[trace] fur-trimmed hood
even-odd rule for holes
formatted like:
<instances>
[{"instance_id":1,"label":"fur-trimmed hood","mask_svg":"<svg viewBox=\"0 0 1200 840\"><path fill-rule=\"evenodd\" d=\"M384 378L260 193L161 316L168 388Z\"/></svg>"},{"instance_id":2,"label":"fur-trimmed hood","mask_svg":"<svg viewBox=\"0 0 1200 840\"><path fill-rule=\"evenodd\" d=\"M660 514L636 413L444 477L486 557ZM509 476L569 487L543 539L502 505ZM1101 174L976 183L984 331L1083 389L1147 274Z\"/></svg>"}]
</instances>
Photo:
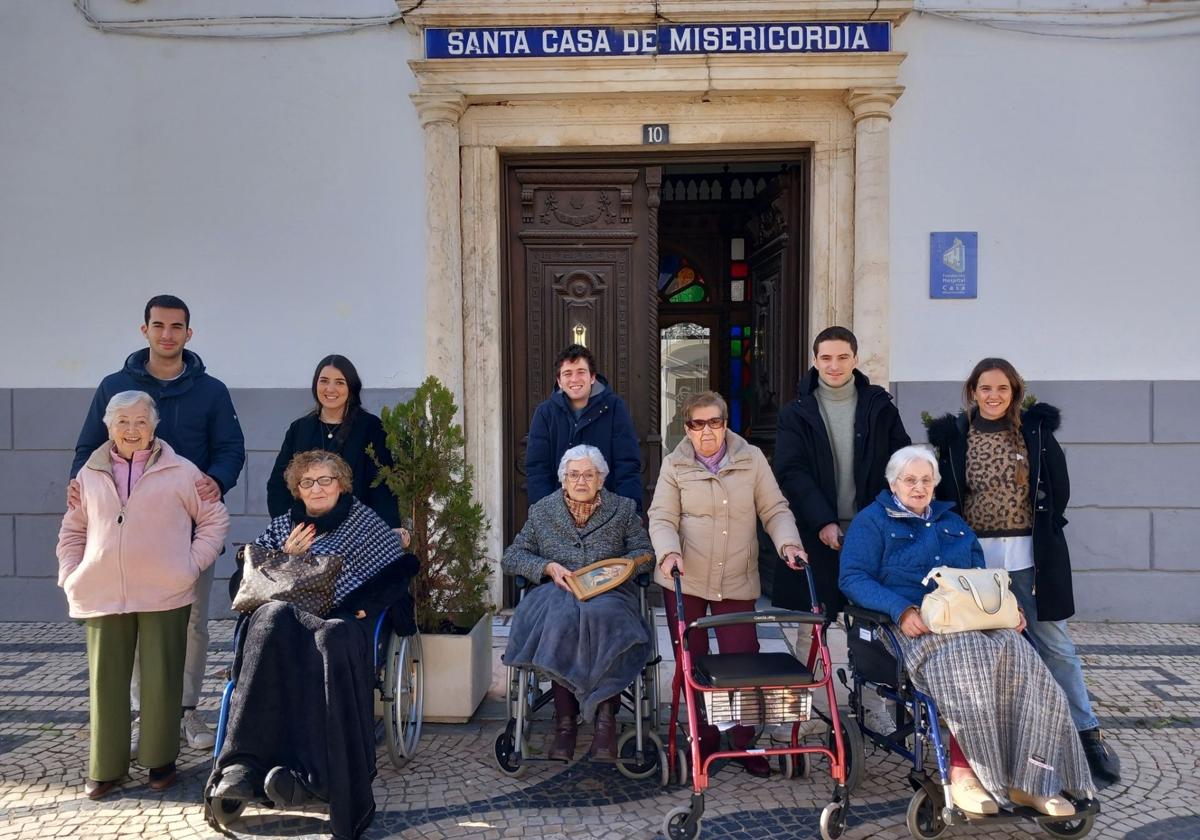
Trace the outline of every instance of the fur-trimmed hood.
<instances>
[{"instance_id":1,"label":"fur-trimmed hood","mask_svg":"<svg viewBox=\"0 0 1200 840\"><path fill-rule=\"evenodd\" d=\"M941 449L956 438L966 434L967 414L964 410L956 415L949 413L930 421L927 437L930 444ZM1056 407L1046 403L1036 402L1022 412L1022 425L1038 424L1043 426L1051 433L1057 432L1061 424L1061 411Z\"/></svg>"}]
</instances>

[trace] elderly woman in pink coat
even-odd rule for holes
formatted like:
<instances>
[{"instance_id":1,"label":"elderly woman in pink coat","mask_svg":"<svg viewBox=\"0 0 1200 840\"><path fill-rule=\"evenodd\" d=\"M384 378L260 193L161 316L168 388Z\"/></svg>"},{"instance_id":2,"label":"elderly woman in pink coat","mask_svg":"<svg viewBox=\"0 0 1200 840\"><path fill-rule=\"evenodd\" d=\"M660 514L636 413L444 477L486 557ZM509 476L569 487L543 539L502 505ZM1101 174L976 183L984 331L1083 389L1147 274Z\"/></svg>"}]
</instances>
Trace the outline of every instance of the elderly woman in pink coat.
<instances>
[{"instance_id":1,"label":"elderly woman in pink coat","mask_svg":"<svg viewBox=\"0 0 1200 840\"><path fill-rule=\"evenodd\" d=\"M141 733L138 759L149 771L149 788L163 791L176 782L186 633L196 579L220 554L230 519L222 503L203 501L195 487L201 471L153 434L159 418L153 399L142 391L117 393L108 404L104 418L111 439L95 451L78 474L82 502L65 514L58 540L59 584L66 593L71 617L86 622L90 691L90 762L84 789L88 798L99 799L113 790L128 771L130 762L130 689L135 651L139 652L141 687Z\"/></svg>"}]
</instances>

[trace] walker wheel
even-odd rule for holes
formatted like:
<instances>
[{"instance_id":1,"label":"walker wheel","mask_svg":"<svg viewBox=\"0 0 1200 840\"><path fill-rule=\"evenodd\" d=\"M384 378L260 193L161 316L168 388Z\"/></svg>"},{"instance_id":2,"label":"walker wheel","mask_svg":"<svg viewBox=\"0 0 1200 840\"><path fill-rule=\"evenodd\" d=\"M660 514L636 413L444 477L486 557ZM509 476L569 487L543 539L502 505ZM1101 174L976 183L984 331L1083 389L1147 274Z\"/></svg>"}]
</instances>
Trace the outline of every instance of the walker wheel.
<instances>
[{"instance_id":1,"label":"walker wheel","mask_svg":"<svg viewBox=\"0 0 1200 840\"><path fill-rule=\"evenodd\" d=\"M690 829L686 827L686 822L691 812L690 806L680 806L667 813L662 826L662 832L665 840L696 840L700 835L702 821L698 819Z\"/></svg>"},{"instance_id":2,"label":"walker wheel","mask_svg":"<svg viewBox=\"0 0 1200 840\"><path fill-rule=\"evenodd\" d=\"M1094 822L1094 813L1088 812L1060 821L1044 821L1039 823L1041 829L1052 837L1072 839L1085 837L1092 829Z\"/></svg>"},{"instance_id":3,"label":"walker wheel","mask_svg":"<svg viewBox=\"0 0 1200 840\"><path fill-rule=\"evenodd\" d=\"M941 797L933 794L927 785L920 785L916 790L909 803L906 813L906 824L910 834L914 840L932 840L941 836L945 831L947 826L942 815Z\"/></svg>"},{"instance_id":4,"label":"walker wheel","mask_svg":"<svg viewBox=\"0 0 1200 840\"><path fill-rule=\"evenodd\" d=\"M821 814L819 825L822 840L835 840L843 835L846 825L846 810L843 803L834 801L826 805Z\"/></svg>"},{"instance_id":5,"label":"walker wheel","mask_svg":"<svg viewBox=\"0 0 1200 840\"><path fill-rule=\"evenodd\" d=\"M851 793L856 790L863 780L865 768L865 751L862 732L854 718L847 712L839 710L838 721L840 725L845 753L844 759L846 764L846 790ZM831 727L827 737L827 747L836 754L836 741Z\"/></svg>"},{"instance_id":6,"label":"walker wheel","mask_svg":"<svg viewBox=\"0 0 1200 840\"><path fill-rule=\"evenodd\" d=\"M242 800L218 798L211 800L210 809L214 820L220 828L224 829L236 822L243 812L247 803Z\"/></svg>"},{"instance_id":7,"label":"walker wheel","mask_svg":"<svg viewBox=\"0 0 1200 840\"><path fill-rule=\"evenodd\" d=\"M503 772L515 778L524 774L528 765L517 760L515 756L516 749L514 735L516 723L515 719L510 719L504 731L497 736L494 747L494 751L497 764ZM526 751L522 750L523 756Z\"/></svg>"}]
</instances>

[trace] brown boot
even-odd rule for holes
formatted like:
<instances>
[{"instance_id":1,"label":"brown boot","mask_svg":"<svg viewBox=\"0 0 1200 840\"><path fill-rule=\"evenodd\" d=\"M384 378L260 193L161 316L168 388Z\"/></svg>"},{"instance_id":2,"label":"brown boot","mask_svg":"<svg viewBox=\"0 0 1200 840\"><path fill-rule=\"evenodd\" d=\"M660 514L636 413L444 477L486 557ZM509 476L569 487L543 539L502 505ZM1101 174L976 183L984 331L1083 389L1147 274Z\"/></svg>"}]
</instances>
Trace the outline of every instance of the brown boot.
<instances>
[{"instance_id":1,"label":"brown boot","mask_svg":"<svg viewBox=\"0 0 1200 840\"><path fill-rule=\"evenodd\" d=\"M577 700L569 689L553 681L552 685L556 718L556 729L554 742L548 753L548 758L552 760L570 761L574 756L577 739L577 716L579 709Z\"/></svg>"},{"instance_id":2,"label":"brown boot","mask_svg":"<svg viewBox=\"0 0 1200 840\"><path fill-rule=\"evenodd\" d=\"M614 761L616 757L616 745L617 733L616 716L619 700L610 698L599 705L596 716L593 741L591 748L591 757L593 761Z\"/></svg>"}]
</instances>

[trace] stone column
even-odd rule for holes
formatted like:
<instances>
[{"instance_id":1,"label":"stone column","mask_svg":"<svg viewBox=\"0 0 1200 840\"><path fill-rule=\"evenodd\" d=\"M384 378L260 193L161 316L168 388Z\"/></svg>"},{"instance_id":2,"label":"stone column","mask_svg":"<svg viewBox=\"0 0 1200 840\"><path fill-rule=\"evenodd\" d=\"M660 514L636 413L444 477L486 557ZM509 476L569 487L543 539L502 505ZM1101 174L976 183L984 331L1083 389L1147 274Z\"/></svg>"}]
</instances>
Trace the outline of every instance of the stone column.
<instances>
[{"instance_id":1,"label":"stone column","mask_svg":"<svg viewBox=\"0 0 1200 840\"><path fill-rule=\"evenodd\" d=\"M458 122L466 108L464 96L454 94L417 94L412 95L424 133L425 188L426 201L425 298L426 374L438 377L452 392L462 413L464 389L464 325L460 212L460 147Z\"/></svg>"},{"instance_id":2,"label":"stone column","mask_svg":"<svg viewBox=\"0 0 1200 840\"><path fill-rule=\"evenodd\" d=\"M904 89L898 86L872 88L855 88L847 91L846 102L852 112L855 131L854 239L853 329L859 340L859 366L875 383L887 388L890 380L890 284L889 280L890 206L890 110Z\"/></svg>"}]
</instances>

